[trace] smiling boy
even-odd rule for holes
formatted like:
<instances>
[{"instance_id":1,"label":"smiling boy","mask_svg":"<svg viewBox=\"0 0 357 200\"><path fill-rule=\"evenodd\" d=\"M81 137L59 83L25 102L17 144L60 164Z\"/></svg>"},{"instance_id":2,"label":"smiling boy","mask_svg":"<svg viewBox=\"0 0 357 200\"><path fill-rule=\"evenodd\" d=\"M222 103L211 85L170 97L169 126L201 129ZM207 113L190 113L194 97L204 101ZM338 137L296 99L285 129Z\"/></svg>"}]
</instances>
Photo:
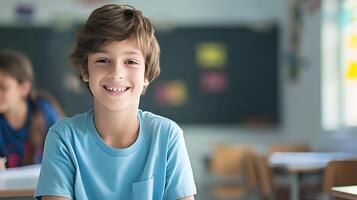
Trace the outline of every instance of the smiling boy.
<instances>
[{"instance_id":1,"label":"smiling boy","mask_svg":"<svg viewBox=\"0 0 357 200\"><path fill-rule=\"evenodd\" d=\"M142 200L151 199L194 199L193 195L197 193L191 167L184 141L182 130L176 123L166 118L139 109L140 97L147 87L160 73L159 60L160 49L154 34L154 29L151 23L141 12L130 6L106 5L93 11L78 36L74 51L71 56L72 63L80 72L82 80L86 83L93 97L94 109L70 118L64 119L51 128L46 139L43 163L35 197L45 199L138 199Z\"/></svg>"}]
</instances>

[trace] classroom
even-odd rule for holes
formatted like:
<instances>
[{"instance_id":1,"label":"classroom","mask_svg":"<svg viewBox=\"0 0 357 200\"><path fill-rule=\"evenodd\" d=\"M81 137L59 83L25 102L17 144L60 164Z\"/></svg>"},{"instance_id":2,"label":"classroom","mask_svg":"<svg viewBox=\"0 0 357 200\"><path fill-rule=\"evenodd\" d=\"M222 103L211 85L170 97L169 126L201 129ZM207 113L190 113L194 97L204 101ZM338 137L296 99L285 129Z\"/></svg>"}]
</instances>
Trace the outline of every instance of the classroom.
<instances>
[{"instance_id":1,"label":"classroom","mask_svg":"<svg viewBox=\"0 0 357 200\"><path fill-rule=\"evenodd\" d=\"M77 34L93 10L105 4L128 4L139 10L153 23L157 40L160 47L160 75L148 87L140 99L139 108L172 119L183 131L183 136L197 191L193 199L204 200L243 199L252 200L298 200L357 199L357 88L357 0L194 0L111 1L107 0L68 0L59 2L54 0L1 0L0 5L0 50L13 49L22 52L31 59L34 76L34 88L47 91L57 100L63 111L63 116L69 117L91 110L93 93L88 91L89 85L83 84L77 71L71 66L70 55L74 49ZM2 169L0 164L0 199L33 199L41 167L41 163ZM2 92L2 72L0 67L0 104Z\"/></svg>"}]
</instances>

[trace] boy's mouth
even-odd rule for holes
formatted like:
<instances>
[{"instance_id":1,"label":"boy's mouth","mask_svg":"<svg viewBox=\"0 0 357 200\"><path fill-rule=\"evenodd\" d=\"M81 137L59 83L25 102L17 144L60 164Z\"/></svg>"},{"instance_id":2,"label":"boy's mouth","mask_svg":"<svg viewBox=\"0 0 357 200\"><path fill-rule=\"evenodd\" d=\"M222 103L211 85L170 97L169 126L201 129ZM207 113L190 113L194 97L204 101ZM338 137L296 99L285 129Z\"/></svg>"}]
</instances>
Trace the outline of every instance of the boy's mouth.
<instances>
[{"instance_id":1,"label":"boy's mouth","mask_svg":"<svg viewBox=\"0 0 357 200\"><path fill-rule=\"evenodd\" d=\"M106 85L104 85L103 88L108 91L111 92L119 93L120 92L124 92L128 90L129 89L131 88L129 87L110 87Z\"/></svg>"}]
</instances>

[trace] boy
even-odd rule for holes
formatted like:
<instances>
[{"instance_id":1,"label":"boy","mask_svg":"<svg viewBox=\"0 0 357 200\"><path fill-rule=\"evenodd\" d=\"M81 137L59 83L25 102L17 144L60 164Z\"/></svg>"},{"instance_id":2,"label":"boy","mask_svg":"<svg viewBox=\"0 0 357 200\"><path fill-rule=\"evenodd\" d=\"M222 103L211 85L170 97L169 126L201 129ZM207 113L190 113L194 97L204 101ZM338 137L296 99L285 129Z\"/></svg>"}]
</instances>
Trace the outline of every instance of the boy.
<instances>
[{"instance_id":1,"label":"boy","mask_svg":"<svg viewBox=\"0 0 357 200\"><path fill-rule=\"evenodd\" d=\"M140 97L146 87L159 75L159 46L154 35L154 28L150 21L134 8L129 6L105 5L93 11L82 29L79 33L74 51L71 56L72 63L80 72L82 80L86 83L93 97L94 110L64 119L51 128L46 139L44 157L35 197L45 199L138 199L142 200L151 199L193 199L196 191L191 168L184 141L182 131L173 121L138 109Z\"/></svg>"}]
</instances>

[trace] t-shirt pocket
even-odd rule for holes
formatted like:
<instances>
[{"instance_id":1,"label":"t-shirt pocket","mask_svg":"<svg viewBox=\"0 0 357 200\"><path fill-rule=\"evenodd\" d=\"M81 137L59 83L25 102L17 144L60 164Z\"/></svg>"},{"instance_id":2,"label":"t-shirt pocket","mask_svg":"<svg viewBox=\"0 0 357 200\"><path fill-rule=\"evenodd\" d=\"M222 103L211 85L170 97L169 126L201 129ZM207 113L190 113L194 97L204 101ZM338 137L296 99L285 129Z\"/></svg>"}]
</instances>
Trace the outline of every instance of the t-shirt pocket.
<instances>
[{"instance_id":1,"label":"t-shirt pocket","mask_svg":"<svg viewBox=\"0 0 357 200\"><path fill-rule=\"evenodd\" d=\"M152 177L146 180L133 183L133 200L152 200L153 198L153 191L154 177Z\"/></svg>"}]
</instances>

